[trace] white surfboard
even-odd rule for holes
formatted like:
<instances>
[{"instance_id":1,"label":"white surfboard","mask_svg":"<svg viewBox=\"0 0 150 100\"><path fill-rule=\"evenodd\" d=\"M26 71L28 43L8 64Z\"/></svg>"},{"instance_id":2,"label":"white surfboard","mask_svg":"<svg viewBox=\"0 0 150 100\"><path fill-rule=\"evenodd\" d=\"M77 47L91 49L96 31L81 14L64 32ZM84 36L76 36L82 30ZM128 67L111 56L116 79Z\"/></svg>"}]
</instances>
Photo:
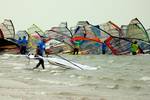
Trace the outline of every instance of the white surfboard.
<instances>
[{"instance_id":1,"label":"white surfboard","mask_svg":"<svg viewBox=\"0 0 150 100\"><path fill-rule=\"evenodd\" d=\"M40 57L42 56L36 57L33 55L28 55L27 58L32 59L45 59L43 60L50 62L48 63L52 64L62 67L67 68L71 68L79 70L96 70L97 68L96 67L92 67L85 65L81 64L71 61L70 61L66 59L59 58L55 57L46 57L48 58L44 57Z\"/></svg>"}]
</instances>

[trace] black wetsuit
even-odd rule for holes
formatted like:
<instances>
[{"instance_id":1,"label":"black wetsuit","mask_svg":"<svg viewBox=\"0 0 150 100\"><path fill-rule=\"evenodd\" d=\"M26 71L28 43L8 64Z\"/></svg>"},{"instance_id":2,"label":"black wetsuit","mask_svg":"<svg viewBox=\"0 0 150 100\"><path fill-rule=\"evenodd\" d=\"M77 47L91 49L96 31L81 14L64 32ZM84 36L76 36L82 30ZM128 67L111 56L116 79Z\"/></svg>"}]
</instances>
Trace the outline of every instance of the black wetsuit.
<instances>
[{"instance_id":1,"label":"black wetsuit","mask_svg":"<svg viewBox=\"0 0 150 100\"><path fill-rule=\"evenodd\" d=\"M37 67L32 68L34 69L38 68L41 64L42 66L42 68L45 69L44 62L45 61L41 58L37 58L39 59L39 63L35 66Z\"/></svg>"},{"instance_id":2,"label":"black wetsuit","mask_svg":"<svg viewBox=\"0 0 150 100\"><path fill-rule=\"evenodd\" d=\"M37 66L32 69L34 69L38 68L41 64L42 66L42 68L45 69L44 63L44 59L42 57L40 58L41 57L37 58L39 61L37 65L35 65ZM39 48L38 48L36 52L37 52L37 55L41 56L43 56ZM37 56L37 57L38 57L39 56Z\"/></svg>"},{"instance_id":3,"label":"black wetsuit","mask_svg":"<svg viewBox=\"0 0 150 100\"><path fill-rule=\"evenodd\" d=\"M26 51L26 46L21 46L20 49L20 53L22 54L26 54L27 50Z\"/></svg>"},{"instance_id":4,"label":"black wetsuit","mask_svg":"<svg viewBox=\"0 0 150 100\"><path fill-rule=\"evenodd\" d=\"M78 56L79 49L78 48L74 48L74 53L73 51L74 56L76 53Z\"/></svg>"}]
</instances>

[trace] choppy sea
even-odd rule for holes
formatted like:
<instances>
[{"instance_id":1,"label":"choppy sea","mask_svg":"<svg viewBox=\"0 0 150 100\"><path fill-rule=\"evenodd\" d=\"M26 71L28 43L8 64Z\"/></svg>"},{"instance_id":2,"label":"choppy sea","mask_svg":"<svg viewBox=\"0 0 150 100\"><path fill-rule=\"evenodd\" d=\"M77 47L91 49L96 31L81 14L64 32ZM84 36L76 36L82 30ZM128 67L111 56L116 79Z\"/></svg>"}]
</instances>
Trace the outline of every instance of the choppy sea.
<instances>
[{"instance_id":1,"label":"choppy sea","mask_svg":"<svg viewBox=\"0 0 150 100\"><path fill-rule=\"evenodd\" d=\"M29 60L24 56L20 55L6 54L2 54L0 57L0 100L150 100L150 55L138 55L134 56L130 55L119 56L107 55L60 55L63 57L71 61L79 63L98 68L97 70L82 70L68 69L64 69L60 67L52 65L45 61L45 64L46 69L44 70L40 67L36 70L32 70L33 66L34 68L39 61L33 60Z\"/></svg>"}]
</instances>

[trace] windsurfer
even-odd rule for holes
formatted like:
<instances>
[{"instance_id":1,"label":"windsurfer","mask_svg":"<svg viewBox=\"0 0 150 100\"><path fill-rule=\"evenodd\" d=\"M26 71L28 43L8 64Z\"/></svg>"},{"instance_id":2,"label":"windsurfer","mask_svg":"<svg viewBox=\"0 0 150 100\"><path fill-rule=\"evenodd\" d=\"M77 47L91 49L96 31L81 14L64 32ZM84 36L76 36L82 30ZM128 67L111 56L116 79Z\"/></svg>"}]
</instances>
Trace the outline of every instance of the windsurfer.
<instances>
[{"instance_id":1,"label":"windsurfer","mask_svg":"<svg viewBox=\"0 0 150 100\"><path fill-rule=\"evenodd\" d=\"M76 41L73 53L74 56L75 54L78 55L79 51L80 43Z\"/></svg>"},{"instance_id":2,"label":"windsurfer","mask_svg":"<svg viewBox=\"0 0 150 100\"><path fill-rule=\"evenodd\" d=\"M20 54L21 52L21 44L22 40L20 36L16 42L19 46Z\"/></svg>"},{"instance_id":3,"label":"windsurfer","mask_svg":"<svg viewBox=\"0 0 150 100\"><path fill-rule=\"evenodd\" d=\"M26 36L23 36L23 39L21 41L20 53L22 54L26 54L27 52L27 46L28 40L27 42Z\"/></svg>"},{"instance_id":4,"label":"windsurfer","mask_svg":"<svg viewBox=\"0 0 150 100\"><path fill-rule=\"evenodd\" d=\"M45 40L43 39L39 44L36 49L36 51L35 58L36 56L39 61L37 65L35 65L37 66L32 69L34 69L38 68L41 64L42 66L42 68L45 69L43 56L45 51Z\"/></svg>"},{"instance_id":5,"label":"windsurfer","mask_svg":"<svg viewBox=\"0 0 150 100\"><path fill-rule=\"evenodd\" d=\"M137 41L134 41L131 45L131 49L132 55L136 55L139 49L139 44L138 46Z\"/></svg>"},{"instance_id":6,"label":"windsurfer","mask_svg":"<svg viewBox=\"0 0 150 100\"><path fill-rule=\"evenodd\" d=\"M43 39L39 42L38 46L40 50L40 56L43 56L44 54L46 45L45 44L46 40L44 39Z\"/></svg>"},{"instance_id":7,"label":"windsurfer","mask_svg":"<svg viewBox=\"0 0 150 100\"><path fill-rule=\"evenodd\" d=\"M105 54L106 52L106 45L103 41L102 46L102 54Z\"/></svg>"},{"instance_id":8,"label":"windsurfer","mask_svg":"<svg viewBox=\"0 0 150 100\"><path fill-rule=\"evenodd\" d=\"M44 59L42 57L41 51L39 46L37 46L35 57L38 57L36 59L40 60L39 61L37 65L35 65L37 66L32 69L34 69L38 68L41 64L42 66L42 68L45 69L44 63Z\"/></svg>"},{"instance_id":9,"label":"windsurfer","mask_svg":"<svg viewBox=\"0 0 150 100\"><path fill-rule=\"evenodd\" d=\"M74 50L73 54L75 55L76 53L78 56L79 48L75 47Z\"/></svg>"}]
</instances>

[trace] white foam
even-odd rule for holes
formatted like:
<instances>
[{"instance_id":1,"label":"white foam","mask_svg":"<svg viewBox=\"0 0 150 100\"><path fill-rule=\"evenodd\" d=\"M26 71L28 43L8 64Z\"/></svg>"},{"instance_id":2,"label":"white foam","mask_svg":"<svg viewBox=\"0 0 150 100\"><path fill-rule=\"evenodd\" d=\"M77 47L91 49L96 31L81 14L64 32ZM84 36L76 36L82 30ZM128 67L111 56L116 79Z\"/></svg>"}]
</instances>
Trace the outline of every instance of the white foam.
<instances>
[{"instance_id":1,"label":"white foam","mask_svg":"<svg viewBox=\"0 0 150 100\"><path fill-rule=\"evenodd\" d=\"M150 77L146 76L145 76L141 78L140 79L140 80L145 81L150 81Z\"/></svg>"},{"instance_id":2,"label":"white foam","mask_svg":"<svg viewBox=\"0 0 150 100\"><path fill-rule=\"evenodd\" d=\"M63 81L65 82L59 81L57 81L47 80L39 78L37 80L41 82L52 84L59 85L63 85L72 86L77 85L72 83L73 82L69 83L71 82L67 82Z\"/></svg>"},{"instance_id":3,"label":"white foam","mask_svg":"<svg viewBox=\"0 0 150 100\"><path fill-rule=\"evenodd\" d=\"M117 83L116 85L112 85L106 86L107 88L112 89L118 89L119 87L119 85Z\"/></svg>"},{"instance_id":4,"label":"white foam","mask_svg":"<svg viewBox=\"0 0 150 100\"><path fill-rule=\"evenodd\" d=\"M49 71L46 69L41 69L43 70L39 70L42 72Z\"/></svg>"},{"instance_id":5,"label":"white foam","mask_svg":"<svg viewBox=\"0 0 150 100\"><path fill-rule=\"evenodd\" d=\"M24 79L28 80L32 80L32 78L28 77L24 78Z\"/></svg>"},{"instance_id":6,"label":"white foam","mask_svg":"<svg viewBox=\"0 0 150 100\"><path fill-rule=\"evenodd\" d=\"M43 95L47 94L45 92L41 92L42 96Z\"/></svg>"},{"instance_id":7,"label":"white foam","mask_svg":"<svg viewBox=\"0 0 150 100\"><path fill-rule=\"evenodd\" d=\"M71 79L72 78L76 77L76 75L70 75Z\"/></svg>"},{"instance_id":8,"label":"white foam","mask_svg":"<svg viewBox=\"0 0 150 100\"><path fill-rule=\"evenodd\" d=\"M23 69L20 67L15 67L12 69Z\"/></svg>"}]
</instances>

